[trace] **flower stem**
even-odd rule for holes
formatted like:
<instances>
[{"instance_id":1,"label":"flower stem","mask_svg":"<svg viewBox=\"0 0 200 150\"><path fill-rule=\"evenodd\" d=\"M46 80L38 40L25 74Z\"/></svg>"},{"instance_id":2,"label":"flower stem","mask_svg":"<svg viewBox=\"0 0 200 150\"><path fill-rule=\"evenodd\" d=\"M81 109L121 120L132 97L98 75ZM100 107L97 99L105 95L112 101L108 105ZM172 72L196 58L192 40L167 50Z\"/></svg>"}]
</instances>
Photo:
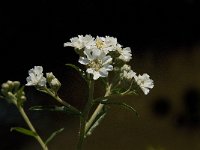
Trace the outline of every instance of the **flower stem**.
<instances>
[{"instance_id":1,"label":"flower stem","mask_svg":"<svg viewBox=\"0 0 200 150\"><path fill-rule=\"evenodd\" d=\"M87 122L85 128L86 133L90 128L97 116L102 110L104 106L104 104L99 104L94 112L90 118ZM106 92L104 97L107 97L111 94L110 91L112 84L110 85L106 88Z\"/></svg>"},{"instance_id":2,"label":"flower stem","mask_svg":"<svg viewBox=\"0 0 200 150\"><path fill-rule=\"evenodd\" d=\"M23 118L29 127L31 131L36 132L34 133L38 133L36 131L29 119L24 110L22 106L18 106L18 109ZM38 141L41 146L43 150L48 150L48 147L47 146L43 141L39 135L37 134L37 136L35 136L36 140Z\"/></svg>"},{"instance_id":3,"label":"flower stem","mask_svg":"<svg viewBox=\"0 0 200 150\"><path fill-rule=\"evenodd\" d=\"M84 118L82 117L80 117L80 125L79 138L77 145L77 150L81 150L82 148L83 143L85 134L85 128L86 122Z\"/></svg>"},{"instance_id":4,"label":"flower stem","mask_svg":"<svg viewBox=\"0 0 200 150\"><path fill-rule=\"evenodd\" d=\"M83 115L80 118L80 125L79 140L77 146L77 150L81 150L82 149L83 141L84 143L85 133L86 121L87 121L91 107L92 107L93 101L94 85L94 80L91 79L89 82L89 93L88 100L85 107L83 111Z\"/></svg>"},{"instance_id":5,"label":"flower stem","mask_svg":"<svg viewBox=\"0 0 200 150\"><path fill-rule=\"evenodd\" d=\"M81 113L79 110L68 103L64 101L57 95L56 95L53 93L47 88L45 88L45 93L47 93L55 99L60 103L65 106L69 108L74 112L78 114L82 114Z\"/></svg>"}]
</instances>

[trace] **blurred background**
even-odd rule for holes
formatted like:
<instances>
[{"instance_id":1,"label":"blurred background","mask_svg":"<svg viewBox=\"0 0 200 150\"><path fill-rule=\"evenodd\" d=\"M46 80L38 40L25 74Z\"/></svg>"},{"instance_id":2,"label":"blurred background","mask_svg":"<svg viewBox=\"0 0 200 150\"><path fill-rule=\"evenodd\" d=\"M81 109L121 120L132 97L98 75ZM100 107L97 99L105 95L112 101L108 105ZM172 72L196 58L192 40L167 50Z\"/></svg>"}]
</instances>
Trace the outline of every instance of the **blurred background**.
<instances>
[{"instance_id":1,"label":"blurred background","mask_svg":"<svg viewBox=\"0 0 200 150\"><path fill-rule=\"evenodd\" d=\"M0 5L0 62L1 66L0 81L2 83L8 80L18 80L25 84L28 74L28 70L37 65L42 65L44 68L44 72L53 72L57 78L61 80L62 86L60 93L61 97L77 108L82 109L84 105L87 94L86 85L75 71L65 66L66 63L71 63L79 65L77 61L78 57L75 53L72 48L64 48L63 43L67 42L72 37L83 34L90 34L93 36L103 36L107 35L117 37L119 43L126 47L131 47L133 55L131 65L137 73L148 73L154 81L155 86L148 95L132 96L125 97L124 101L134 107L140 115L139 119L132 113L118 107L112 107L104 120L100 126L96 128L93 135L88 138L84 144L84 150L200 150L200 144L200 43L200 0L189 0L175 1L165 0L161 1L157 0L150 1L146 0L134 1L130 0L116 1L101 0L101 1L84 0L68 1L49 1L45 0L27 1L2 1ZM28 108L35 105L50 105L54 104L53 99L29 87L26 91L28 99L25 105L25 109L36 128L43 138L49 137L50 133L65 126L65 130L52 141L49 145L49 150L74 150L77 139L79 123L78 118L61 113L47 112L31 112ZM14 106L10 105L4 100L0 100L0 150L39 150L40 148L37 142L32 138L16 132L10 132L11 127L19 126L26 127L25 123ZM101 90L101 86L97 86L97 93Z\"/></svg>"}]
</instances>

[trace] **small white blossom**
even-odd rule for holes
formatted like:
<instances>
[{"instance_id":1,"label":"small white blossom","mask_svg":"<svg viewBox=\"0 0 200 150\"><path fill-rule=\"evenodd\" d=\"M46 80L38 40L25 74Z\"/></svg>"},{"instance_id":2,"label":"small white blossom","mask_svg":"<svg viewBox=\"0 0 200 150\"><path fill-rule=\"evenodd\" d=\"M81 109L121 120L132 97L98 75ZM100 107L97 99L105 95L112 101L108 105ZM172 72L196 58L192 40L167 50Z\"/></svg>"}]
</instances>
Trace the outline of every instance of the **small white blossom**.
<instances>
[{"instance_id":1,"label":"small white blossom","mask_svg":"<svg viewBox=\"0 0 200 150\"><path fill-rule=\"evenodd\" d=\"M107 54L111 51L114 51L118 48L116 48L118 43L117 42L117 38L107 36L105 37L101 37L97 36L95 40L96 45L96 49L97 48L101 50L106 54Z\"/></svg>"},{"instance_id":2,"label":"small white blossom","mask_svg":"<svg viewBox=\"0 0 200 150\"><path fill-rule=\"evenodd\" d=\"M131 70L131 66L126 64L125 64L121 67L121 71L125 71L123 70L130 71Z\"/></svg>"},{"instance_id":3,"label":"small white blossom","mask_svg":"<svg viewBox=\"0 0 200 150\"><path fill-rule=\"evenodd\" d=\"M149 92L149 89L152 89L154 87L153 80L149 78L151 77L149 75L145 73L145 74L137 76L135 75L134 77L136 82L140 87L146 96Z\"/></svg>"},{"instance_id":4,"label":"small white blossom","mask_svg":"<svg viewBox=\"0 0 200 150\"><path fill-rule=\"evenodd\" d=\"M120 54L119 59L123 60L125 62L129 62L132 58L131 50L130 47L125 47L127 48L119 48L117 49L119 53Z\"/></svg>"},{"instance_id":5,"label":"small white blossom","mask_svg":"<svg viewBox=\"0 0 200 150\"><path fill-rule=\"evenodd\" d=\"M107 55L103 52L100 50L96 48L97 49L85 49L84 51L84 55L85 53L86 57L80 57L79 62L80 63L87 66L88 67L86 71L87 73L92 74L93 74L93 79L96 80L100 77L107 77L108 75L108 71L112 71L113 70L113 66L111 65L112 61L112 60L111 56Z\"/></svg>"},{"instance_id":6,"label":"small white blossom","mask_svg":"<svg viewBox=\"0 0 200 150\"><path fill-rule=\"evenodd\" d=\"M112 37L108 36L106 36L105 39L105 45L106 43L107 47L111 47L115 48L116 47L118 43L117 42L117 38Z\"/></svg>"},{"instance_id":7,"label":"small white blossom","mask_svg":"<svg viewBox=\"0 0 200 150\"><path fill-rule=\"evenodd\" d=\"M132 69L131 71L131 66L130 66L126 64L125 65L124 64L122 68L121 66L121 70L120 77L123 79L131 80L136 74Z\"/></svg>"},{"instance_id":8,"label":"small white blossom","mask_svg":"<svg viewBox=\"0 0 200 150\"><path fill-rule=\"evenodd\" d=\"M41 86L46 86L46 79L43 75L43 67L41 66L34 66L34 68L29 70L29 76L26 78L27 82L26 86L35 86L37 85L43 87Z\"/></svg>"},{"instance_id":9,"label":"small white blossom","mask_svg":"<svg viewBox=\"0 0 200 150\"><path fill-rule=\"evenodd\" d=\"M87 35L83 36L84 35L78 35L78 37L74 37L69 40L72 42L68 42L64 43L64 47L70 46L80 50L81 49L85 48L85 47L89 49L93 47L94 47L95 44L94 39L91 35Z\"/></svg>"}]
</instances>

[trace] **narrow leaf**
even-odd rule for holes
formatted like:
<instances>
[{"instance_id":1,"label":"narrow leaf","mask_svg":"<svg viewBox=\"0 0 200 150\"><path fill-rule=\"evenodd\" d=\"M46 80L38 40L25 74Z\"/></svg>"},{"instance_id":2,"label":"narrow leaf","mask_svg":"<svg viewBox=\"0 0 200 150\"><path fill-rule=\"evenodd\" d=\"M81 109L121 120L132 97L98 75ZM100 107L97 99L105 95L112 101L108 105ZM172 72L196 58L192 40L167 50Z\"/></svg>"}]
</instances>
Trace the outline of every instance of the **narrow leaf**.
<instances>
[{"instance_id":1,"label":"narrow leaf","mask_svg":"<svg viewBox=\"0 0 200 150\"><path fill-rule=\"evenodd\" d=\"M26 135L34 137L38 136L37 133L34 132L30 130L24 128L18 127L13 127L9 130L11 131L15 130L16 131Z\"/></svg>"},{"instance_id":2,"label":"narrow leaf","mask_svg":"<svg viewBox=\"0 0 200 150\"><path fill-rule=\"evenodd\" d=\"M53 132L45 142L46 146L53 138L64 130L64 128L62 128L58 130Z\"/></svg>"},{"instance_id":3,"label":"narrow leaf","mask_svg":"<svg viewBox=\"0 0 200 150\"><path fill-rule=\"evenodd\" d=\"M82 113L78 113L74 111L67 107L63 106L34 106L30 108L29 109L29 110L40 111L51 111L64 112L69 114L76 115L80 116L81 114Z\"/></svg>"},{"instance_id":4,"label":"narrow leaf","mask_svg":"<svg viewBox=\"0 0 200 150\"><path fill-rule=\"evenodd\" d=\"M86 81L88 81L86 75L86 73L81 69L75 65L73 64L64 64L67 66L71 67L77 71Z\"/></svg>"},{"instance_id":5,"label":"narrow leaf","mask_svg":"<svg viewBox=\"0 0 200 150\"><path fill-rule=\"evenodd\" d=\"M86 133L86 137L87 136L91 135L94 130L100 123L103 119L105 117L106 113L103 113L102 115L98 117L98 118L89 129Z\"/></svg>"},{"instance_id":6,"label":"narrow leaf","mask_svg":"<svg viewBox=\"0 0 200 150\"><path fill-rule=\"evenodd\" d=\"M106 101L104 100L100 102L101 104L110 105L118 105L123 107L135 113L137 117L138 116L139 118L139 115L135 109L131 106L123 102L110 101Z\"/></svg>"}]
</instances>

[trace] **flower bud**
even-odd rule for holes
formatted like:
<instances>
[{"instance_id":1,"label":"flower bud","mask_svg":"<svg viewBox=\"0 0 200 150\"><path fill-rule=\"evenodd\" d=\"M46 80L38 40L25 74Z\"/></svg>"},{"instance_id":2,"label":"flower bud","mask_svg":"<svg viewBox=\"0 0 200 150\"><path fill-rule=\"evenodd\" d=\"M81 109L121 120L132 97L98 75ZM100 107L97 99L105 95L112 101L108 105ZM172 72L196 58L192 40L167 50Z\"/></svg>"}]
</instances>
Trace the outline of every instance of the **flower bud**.
<instances>
[{"instance_id":1,"label":"flower bud","mask_svg":"<svg viewBox=\"0 0 200 150\"><path fill-rule=\"evenodd\" d=\"M51 71L50 73L46 73L46 78L48 83L50 84L50 83L55 77Z\"/></svg>"},{"instance_id":2,"label":"flower bud","mask_svg":"<svg viewBox=\"0 0 200 150\"><path fill-rule=\"evenodd\" d=\"M19 89L20 87L20 82L18 81L12 81L8 80L5 84L4 82L1 87L2 87L1 92L4 97L8 102L8 103L12 103L16 105L18 104L18 102L19 100L21 104L22 103L26 100L25 93L23 90L24 89Z\"/></svg>"},{"instance_id":3,"label":"flower bud","mask_svg":"<svg viewBox=\"0 0 200 150\"><path fill-rule=\"evenodd\" d=\"M18 90L20 86L20 82L19 81L15 81L13 82L14 88L13 92L17 92L17 90Z\"/></svg>"},{"instance_id":4,"label":"flower bud","mask_svg":"<svg viewBox=\"0 0 200 150\"><path fill-rule=\"evenodd\" d=\"M49 85L52 90L53 90L56 94L59 89L61 85L60 81L54 76L52 72L48 73L46 73L46 78Z\"/></svg>"},{"instance_id":5,"label":"flower bud","mask_svg":"<svg viewBox=\"0 0 200 150\"><path fill-rule=\"evenodd\" d=\"M7 83L3 83L2 86L2 90L7 91L9 90L9 85Z\"/></svg>"},{"instance_id":6,"label":"flower bud","mask_svg":"<svg viewBox=\"0 0 200 150\"><path fill-rule=\"evenodd\" d=\"M22 96L20 97L21 101L26 101L26 97L24 96Z\"/></svg>"},{"instance_id":7,"label":"flower bud","mask_svg":"<svg viewBox=\"0 0 200 150\"><path fill-rule=\"evenodd\" d=\"M9 86L13 86L13 82L9 80L8 79L7 83Z\"/></svg>"},{"instance_id":8,"label":"flower bud","mask_svg":"<svg viewBox=\"0 0 200 150\"><path fill-rule=\"evenodd\" d=\"M61 85L60 81L56 78L52 79L52 81L50 82L50 86L55 92L56 94L57 92L61 86Z\"/></svg>"}]
</instances>

